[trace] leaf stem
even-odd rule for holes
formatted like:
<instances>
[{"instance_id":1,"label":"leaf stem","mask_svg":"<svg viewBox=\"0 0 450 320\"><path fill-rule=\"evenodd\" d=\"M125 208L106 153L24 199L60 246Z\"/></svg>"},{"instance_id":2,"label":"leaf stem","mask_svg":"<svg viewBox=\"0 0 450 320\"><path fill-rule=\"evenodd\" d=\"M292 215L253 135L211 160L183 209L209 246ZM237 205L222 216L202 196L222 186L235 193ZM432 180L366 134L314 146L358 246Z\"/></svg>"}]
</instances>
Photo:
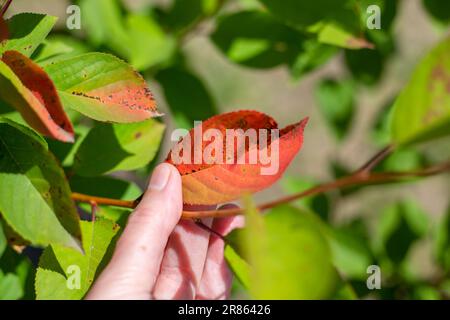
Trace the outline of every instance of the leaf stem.
<instances>
[{"instance_id":1,"label":"leaf stem","mask_svg":"<svg viewBox=\"0 0 450 320\"><path fill-rule=\"evenodd\" d=\"M367 174L371 172L376 166L388 156L395 150L395 146L391 144L384 148L379 151L355 172L357 174Z\"/></svg>"},{"instance_id":2,"label":"leaf stem","mask_svg":"<svg viewBox=\"0 0 450 320\"><path fill-rule=\"evenodd\" d=\"M263 211L285 203L310 196L324 193L333 190L346 188L358 185L366 185L393 182L399 182L409 178L427 177L445 172L450 171L450 159L442 163L422 169L418 170L403 172L397 172L367 173L367 169L356 171L352 174L334 181L322 184L302 192L296 193L261 205L257 207L258 210ZM138 200L130 201L105 198L86 195L78 193L73 193L71 198L75 201L91 203L89 202L94 201L99 205L107 205L128 208L135 208L139 202ZM182 218L187 219L197 219L209 217L225 217L243 214L244 209L240 208L234 208L232 209L200 211L183 211ZM380 160L381 156L377 156L377 160L372 160L372 163ZM372 167L372 165L366 166L362 167ZM388 154L385 150L384 154Z\"/></svg>"},{"instance_id":3,"label":"leaf stem","mask_svg":"<svg viewBox=\"0 0 450 320\"><path fill-rule=\"evenodd\" d=\"M3 17L12 2L12 0L6 0L6 2L1 8L0 13L0 17Z\"/></svg>"},{"instance_id":4,"label":"leaf stem","mask_svg":"<svg viewBox=\"0 0 450 320\"><path fill-rule=\"evenodd\" d=\"M90 203L94 202L98 205L106 205L120 207L125 208L129 208L133 209L137 206L138 202L134 201L130 201L114 199L94 196L82 194L80 193L72 193L71 197L75 201L79 202Z\"/></svg>"}]
</instances>

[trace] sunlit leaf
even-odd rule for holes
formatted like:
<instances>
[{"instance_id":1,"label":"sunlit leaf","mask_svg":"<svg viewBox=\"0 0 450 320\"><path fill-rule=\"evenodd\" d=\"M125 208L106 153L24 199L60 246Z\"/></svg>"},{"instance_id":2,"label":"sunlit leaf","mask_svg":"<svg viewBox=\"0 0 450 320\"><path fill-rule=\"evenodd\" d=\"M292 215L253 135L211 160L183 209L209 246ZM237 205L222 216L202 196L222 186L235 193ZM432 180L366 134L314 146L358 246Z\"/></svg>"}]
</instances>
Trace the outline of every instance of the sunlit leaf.
<instances>
[{"instance_id":1,"label":"sunlit leaf","mask_svg":"<svg viewBox=\"0 0 450 320\"><path fill-rule=\"evenodd\" d=\"M175 165L181 174L183 185L183 202L190 204L199 204L208 205L221 203L237 199L244 193L261 191L276 182L299 151L303 143L303 132L308 119L304 119L279 131L279 137L272 140L270 131L274 129L278 130L278 124L270 117L256 111L237 111L216 116L209 119L190 131L170 152L166 161ZM218 136L214 135L207 140L195 143L196 133L201 129L203 133L214 128ZM252 129L254 141L249 143L245 135L248 129ZM261 158L262 151L273 157L263 162ZM258 139L262 129L266 134L266 141ZM226 129L232 129L234 136L227 139ZM275 141L279 148L279 152L271 148ZM254 158L258 152L258 159ZM275 158L278 153L278 159Z\"/></svg>"},{"instance_id":2,"label":"sunlit leaf","mask_svg":"<svg viewBox=\"0 0 450 320\"><path fill-rule=\"evenodd\" d=\"M144 79L131 67L121 60L109 54L97 53L89 53L53 62L44 67L54 82L65 107L69 107L95 120L117 122L121 123L136 122L160 115L157 111L155 101Z\"/></svg>"}]
</instances>

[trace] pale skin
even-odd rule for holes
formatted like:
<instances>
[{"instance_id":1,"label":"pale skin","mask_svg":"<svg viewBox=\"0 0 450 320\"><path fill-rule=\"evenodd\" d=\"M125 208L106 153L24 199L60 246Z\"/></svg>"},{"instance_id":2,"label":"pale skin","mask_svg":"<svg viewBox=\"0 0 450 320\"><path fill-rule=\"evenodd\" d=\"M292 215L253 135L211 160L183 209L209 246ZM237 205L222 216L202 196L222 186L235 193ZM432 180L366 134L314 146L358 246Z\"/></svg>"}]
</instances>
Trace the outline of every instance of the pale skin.
<instances>
[{"instance_id":1,"label":"pale skin","mask_svg":"<svg viewBox=\"0 0 450 320\"><path fill-rule=\"evenodd\" d=\"M176 168L168 164L160 164L154 171L147 190L139 204L129 218L127 225L117 243L112 259L100 275L87 295L85 299L111 299L115 300L126 299L138 300L155 299L225 299L229 297L232 277L224 258L224 242L218 237L202 229L192 221L180 219L183 207L181 184L181 178ZM231 217L216 219L204 219L202 222L220 234L225 235L235 228L243 225L242 217Z\"/></svg>"}]
</instances>

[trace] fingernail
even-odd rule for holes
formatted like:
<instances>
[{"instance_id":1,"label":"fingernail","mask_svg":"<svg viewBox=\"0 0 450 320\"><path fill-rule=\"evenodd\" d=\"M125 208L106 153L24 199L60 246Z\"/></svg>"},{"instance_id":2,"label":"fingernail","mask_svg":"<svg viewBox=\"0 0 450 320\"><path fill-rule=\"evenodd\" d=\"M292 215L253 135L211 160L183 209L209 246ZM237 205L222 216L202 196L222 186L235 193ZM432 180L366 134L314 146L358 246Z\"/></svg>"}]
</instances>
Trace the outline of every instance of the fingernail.
<instances>
[{"instance_id":1,"label":"fingernail","mask_svg":"<svg viewBox=\"0 0 450 320\"><path fill-rule=\"evenodd\" d=\"M167 185L171 172L170 167L167 165L164 164L157 166L154 171L150 180L149 187L149 189L160 191L161 190Z\"/></svg>"}]
</instances>

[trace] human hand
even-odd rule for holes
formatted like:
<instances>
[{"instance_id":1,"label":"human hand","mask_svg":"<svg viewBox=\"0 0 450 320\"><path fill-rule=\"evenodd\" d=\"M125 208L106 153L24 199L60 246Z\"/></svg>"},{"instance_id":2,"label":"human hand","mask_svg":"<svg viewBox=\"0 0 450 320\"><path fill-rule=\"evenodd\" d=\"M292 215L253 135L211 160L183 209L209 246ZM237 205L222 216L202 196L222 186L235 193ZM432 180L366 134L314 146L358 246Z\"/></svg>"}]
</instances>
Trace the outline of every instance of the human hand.
<instances>
[{"instance_id":1,"label":"human hand","mask_svg":"<svg viewBox=\"0 0 450 320\"><path fill-rule=\"evenodd\" d=\"M161 164L155 169L150 181L149 186L141 201L129 218L127 225L117 243L112 259L100 275L87 295L86 299L114 300L129 299L224 299L229 295L232 277L224 258L224 243L220 238L198 227L193 221L180 219L183 208L181 185L181 178L176 168L168 164ZM243 223L240 217L213 219L203 219L203 223L223 236Z\"/></svg>"}]
</instances>

